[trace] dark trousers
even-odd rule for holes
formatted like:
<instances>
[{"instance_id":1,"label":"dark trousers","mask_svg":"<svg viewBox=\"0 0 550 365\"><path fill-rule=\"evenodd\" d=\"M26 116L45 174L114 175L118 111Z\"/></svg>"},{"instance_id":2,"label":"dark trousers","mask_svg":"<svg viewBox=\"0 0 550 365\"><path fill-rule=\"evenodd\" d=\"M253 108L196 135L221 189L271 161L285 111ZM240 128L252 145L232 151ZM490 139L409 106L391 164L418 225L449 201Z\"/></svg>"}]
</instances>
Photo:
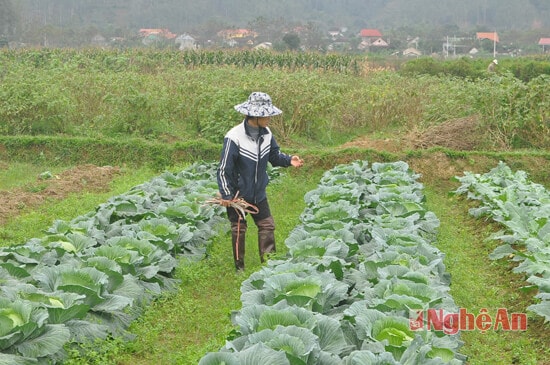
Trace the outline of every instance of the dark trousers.
<instances>
[{"instance_id":1,"label":"dark trousers","mask_svg":"<svg viewBox=\"0 0 550 365\"><path fill-rule=\"evenodd\" d=\"M265 261L265 255L271 252L275 252L275 240L274 235L275 225L274 220L271 214L267 199L257 203L258 213L251 215L258 229L258 245L261 263ZM227 211L228 217L231 223L232 239L233 254L235 266L237 270L244 270L245 242L245 236L247 228L247 222L236 209L228 206Z\"/></svg>"}]
</instances>

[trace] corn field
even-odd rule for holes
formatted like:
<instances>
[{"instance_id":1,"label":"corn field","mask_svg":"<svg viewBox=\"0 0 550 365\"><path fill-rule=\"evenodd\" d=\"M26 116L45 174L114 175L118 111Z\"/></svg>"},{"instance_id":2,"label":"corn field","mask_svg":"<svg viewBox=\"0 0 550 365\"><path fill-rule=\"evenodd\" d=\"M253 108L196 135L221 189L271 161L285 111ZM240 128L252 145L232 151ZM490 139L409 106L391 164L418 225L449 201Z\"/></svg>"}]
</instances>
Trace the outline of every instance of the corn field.
<instances>
[{"instance_id":1,"label":"corn field","mask_svg":"<svg viewBox=\"0 0 550 365\"><path fill-rule=\"evenodd\" d=\"M208 50L164 51L140 49L112 50L88 49L84 50L68 49L44 49L40 50L15 50L1 51L0 56L1 64L16 62L40 68L56 67L62 64L67 68L95 68L101 70L153 72L159 68L184 65L190 68L206 66L228 66L260 68L275 68L287 70L321 70L342 73L359 74L363 68L364 57L340 54L327 54L307 52L274 52L266 50Z\"/></svg>"}]
</instances>

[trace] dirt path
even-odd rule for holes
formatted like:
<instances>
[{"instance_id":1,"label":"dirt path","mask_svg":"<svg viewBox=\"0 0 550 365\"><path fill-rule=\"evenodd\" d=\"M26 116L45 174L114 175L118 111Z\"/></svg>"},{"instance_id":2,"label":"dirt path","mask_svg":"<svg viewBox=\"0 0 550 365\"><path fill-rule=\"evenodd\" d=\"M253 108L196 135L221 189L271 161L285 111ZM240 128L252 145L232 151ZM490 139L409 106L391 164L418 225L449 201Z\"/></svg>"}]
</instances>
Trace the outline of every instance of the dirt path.
<instances>
[{"instance_id":1,"label":"dirt path","mask_svg":"<svg viewBox=\"0 0 550 365\"><path fill-rule=\"evenodd\" d=\"M0 191L0 225L5 224L7 220L18 215L24 210L31 209L40 205L50 199L62 200L70 194L84 191L93 192L99 192L107 190L112 179L120 172L119 168L108 166L100 167L93 165L80 165L65 171L48 179L42 179L37 177L36 181L23 187Z\"/></svg>"}]
</instances>

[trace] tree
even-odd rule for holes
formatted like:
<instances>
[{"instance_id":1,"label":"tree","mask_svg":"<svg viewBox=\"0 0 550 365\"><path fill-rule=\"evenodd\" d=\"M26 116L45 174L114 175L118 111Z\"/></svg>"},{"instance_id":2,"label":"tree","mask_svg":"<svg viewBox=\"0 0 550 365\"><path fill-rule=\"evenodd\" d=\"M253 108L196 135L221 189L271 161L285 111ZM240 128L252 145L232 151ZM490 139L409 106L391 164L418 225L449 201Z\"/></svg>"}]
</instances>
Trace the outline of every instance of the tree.
<instances>
[{"instance_id":1,"label":"tree","mask_svg":"<svg viewBox=\"0 0 550 365\"><path fill-rule=\"evenodd\" d=\"M300 37L295 33L288 33L283 36L283 41L289 50L298 50L300 46Z\"/></svg>"},{"instance_id":2,"label":"tree","mask_svg":"<svg viewBox=\"0 0 550 365\"><path fill-rule=\"evenodd\" d=\"M0 36L7 36L12 34L15 27L17 23L17 15L12 3L11 0L0 0Z\"/></svg>"}]
</instances>

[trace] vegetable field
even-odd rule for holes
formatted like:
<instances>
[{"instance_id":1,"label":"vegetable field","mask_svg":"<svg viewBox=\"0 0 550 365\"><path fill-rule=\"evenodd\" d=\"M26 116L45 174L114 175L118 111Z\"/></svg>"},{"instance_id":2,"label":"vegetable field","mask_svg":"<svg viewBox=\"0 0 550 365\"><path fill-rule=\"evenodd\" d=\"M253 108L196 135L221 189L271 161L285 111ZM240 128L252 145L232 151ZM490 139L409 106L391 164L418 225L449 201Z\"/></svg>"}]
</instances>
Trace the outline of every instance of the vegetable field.
<instances>
[{"instance_id":1,"label":"vegetable field","mask_svg":"<svg viewBox=\"0 0 550 365\"><path fill-rule=\"evenodd\" d=\"M206 166L197 165L189 168L176 175L166 173L121 195L114 197L91 213L68 222L56 221L43 238L33 238L24 244L3 248L0 254L3 296L1 301L2 349L0 360L4 363L33 363L34 359L60 361L66 358L64 345L70 341L83 342L123 335L130 322L137 317L148 304L164 290L172 290L175 284L171 277L179 257L184 256L195 260L204 256L208 239L215 233L216 222L221 220L219 212L200 203L215 194L217 186L214 180L214 165Z\"/></svg>"},{"instance_id":2,"label":"vegetable field","mask_svg":"<svg viewBox=\"0 0 550 365\"><path fill-rule=\"evenodd\" d=\"M271 261L267 267L252 275L242 283L242 309L233 315L238 328L234 339L226 344L223 351L206 355L198 364L249 364L266 362L276 364L396 364L401 363L460 364L464 358L458 351L461 343L457 335L446 335L448 328L444 326L437 331L426 331L424 323L420 324L421 331L414 331L409 325L409 312L432 308L447 312L456 311L456 305L448 294L449 278L442 261L442 255L432 244L439 221L422 204L423 197L420 186L406 163L374 164L371 169L365 161L335 168L323 175L319 187L305 195L306 209L301 216L302 224L292 231L286 242L290 258Z\"/></svg>"},{"instance_id":3,"label":"vegetable field","mask_svg":"<svg viewBox=\"0 0 550 365\"><path fill-rule=\"evenodd\" d=\"M491 253L490 258L496 260L507 257L520 263L512 271L527 275L527 282L531 284L525 287L526 290L534 290L536 298L541 300L527 308L550 322L550 253L548 243L550 239L550 195L544 186L531 182L524 171L513 172L506 164L500 162L495 168L483 175L468 173L458 179L462 185L454 192L458 194L466 194L469 199L480 200L481 206L470 210L471 214L478 218L487 217L501 224L503 229L490 237L503 243Z\"/></svg>"},{"instance_id":4,"label":"vegetable field","mask_svg":"<svg viewBox=\"0 0 550 365\"><path fill-rule=\"evenodd\" d=\"M242 277L240 306L231 309L232 331L226 333L226 344L201 355L198 364L255 364L262 362L277 364L459 364L474 360L462 353L461 330L504 331L511 329L508 314L495 318L483 328L463 328L458 315L467 309L458 306L450 292L452 277L445 267L445 254L436 247L440 220L426 206L423 183L406 162L370 163L364 160L338 165L322 174L317 186L304 194L304 210L284 241L285 251L269 260L267 265ZM117 339L133 340L131 326L154 301L177 290L182 281L175 274L177 265L192 266L208 259L208 251L215 236L224 235L223 210L205 202L216 193L215 163L196 163L177 173L166 172L97 206L94 211L68 221L56 220L41 238L33 238L20 245L4 247L0 250L2 277L2 350L0 364L55 363L94 363L98 360L80 361L88 344L100 341L107 343ZM478 199L484 203L469 210L474 217L489 216L508 229L489 238L505 242L488 257L495 260L505 256L522 262L513 271L529 274L530 291L536 285L538 303L524 309L547 320L547 291L544 249L548 193L542 185L531 183L523 170L513 173L507 165L501 162L486 174L465 173L455 194L468 193L469 199ZM282 178L277 170L270 170L275 185ZM537 207L528 213L517 211Z\"/></svg>"},{"instance_id":5,"label":"vegetable field","mask_svg":"<svg viewBox=\"0 0 550 365\"><path fill-rule=\"evenodd\" d=\"M467 76L419 73L422 60L398 71L372 65L364 57L329 55L206 52L186 53L122 51L24 50L1 53L0 150L0 364L135 365L163 364L204 365L519 364L550 364L550 231L548 77L544 73L523 80L508 72L486 76L483 60L441 62L442 70L469 66ZM300 154L306 164L300 169L270 169L269 200L276 223L277 251L262 265L257 254L256 227L250 221L246 244L246 272L235 273L225 209L207 202L217 194L216 166L224 131L241 120L231 107L259 88L269 93L284 112L269 125L285 153Z\"/></svg>"}]
</instances>

